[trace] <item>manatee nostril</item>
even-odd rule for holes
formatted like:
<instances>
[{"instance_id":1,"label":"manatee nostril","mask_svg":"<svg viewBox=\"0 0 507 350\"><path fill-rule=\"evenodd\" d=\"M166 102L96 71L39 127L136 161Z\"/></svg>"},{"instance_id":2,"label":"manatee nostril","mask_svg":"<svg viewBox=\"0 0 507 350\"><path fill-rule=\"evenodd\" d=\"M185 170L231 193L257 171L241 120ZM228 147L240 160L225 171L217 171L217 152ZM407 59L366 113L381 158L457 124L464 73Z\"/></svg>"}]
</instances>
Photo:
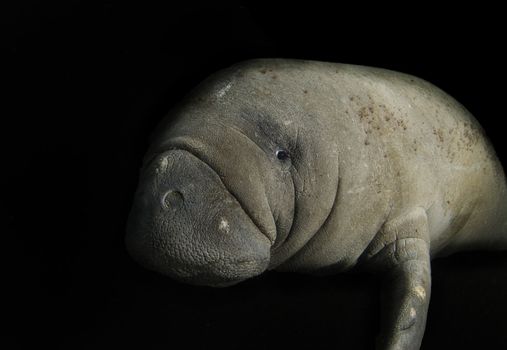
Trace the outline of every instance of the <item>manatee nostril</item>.
<instances>
[{"instance_id":1,"label":"manatee nostril","mask_svg":"<svg viewBox=\"0 0 507 350\"><path fill-rule=\"evenodd\" d=\"M183 196L181 192L173 190L170 190L166 192L162 198L162 206L166 209L174 208L179 206L184 201Z\"/></svg>"}]
</instances>

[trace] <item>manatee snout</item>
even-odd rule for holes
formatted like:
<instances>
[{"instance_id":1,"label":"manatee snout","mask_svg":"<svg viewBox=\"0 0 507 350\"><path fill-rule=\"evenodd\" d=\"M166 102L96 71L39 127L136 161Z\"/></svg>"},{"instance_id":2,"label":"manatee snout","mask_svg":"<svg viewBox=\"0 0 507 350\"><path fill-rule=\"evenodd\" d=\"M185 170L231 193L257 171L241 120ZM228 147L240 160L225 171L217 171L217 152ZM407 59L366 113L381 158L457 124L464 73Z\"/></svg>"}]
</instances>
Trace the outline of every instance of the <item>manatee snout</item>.
<instances>
[{"instance_id":1,"label":"manatee snout","mask_svg":"<svg viewBox=\"0 0 507 350\"><path fill-rule=\"evenodd\" d=\"M255 276L265 271L269 263L271 242L254 223L238 201L228 190L216 172L205 163L191 153L183 150L171 150L157 156L143 168L127 225L126 246L129 253L136 261L147 268L187 283L214 286L227 286Z\"/></svg>"}]
</instances>

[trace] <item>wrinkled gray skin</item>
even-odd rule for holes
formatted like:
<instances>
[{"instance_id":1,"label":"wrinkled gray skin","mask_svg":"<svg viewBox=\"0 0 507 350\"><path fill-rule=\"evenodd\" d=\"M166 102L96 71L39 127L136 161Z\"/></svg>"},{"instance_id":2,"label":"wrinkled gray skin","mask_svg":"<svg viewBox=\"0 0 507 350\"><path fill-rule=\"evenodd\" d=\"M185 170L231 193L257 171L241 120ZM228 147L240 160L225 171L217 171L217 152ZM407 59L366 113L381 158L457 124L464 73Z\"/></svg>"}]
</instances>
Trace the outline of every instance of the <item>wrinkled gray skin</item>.
<instances>
[{"instance_id":1,"label":"wrinkled gray skin","mask_svg":"<svg viewBox=\"0 0 507 350\"><path fill-rule=\"evenodd\" d=\"M420 79L396 72L359 66L296 60L267 59L243 62L210 77L188 96L158 128L142 168L139 186L129 220L126 244L132 257L148 268L191 284L215 286L232 285L269 269L315 273L345 272L355 266L380 273L384 275L382 323L377 349L418 349L422 340L430 294L430 258L468 249L507 249L506 187L502 168L478 123L466 109L439 89Z\"/></svg>"}]
</instances>

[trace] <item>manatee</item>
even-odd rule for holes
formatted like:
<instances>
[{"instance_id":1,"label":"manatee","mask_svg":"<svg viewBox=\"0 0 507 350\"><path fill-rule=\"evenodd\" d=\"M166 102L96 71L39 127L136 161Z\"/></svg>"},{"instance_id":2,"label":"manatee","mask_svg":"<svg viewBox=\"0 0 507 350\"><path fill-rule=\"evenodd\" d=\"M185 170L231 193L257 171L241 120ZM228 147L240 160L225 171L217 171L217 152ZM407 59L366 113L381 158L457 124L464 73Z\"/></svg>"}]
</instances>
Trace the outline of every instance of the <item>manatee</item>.
<instances>
[{"instance_id":1,"label":"manatee","mask_svg":"<svg viewBox=\"0 0 507 350\"><path fill-rule=\"evenodd\" d=\"M478 122L463 106L441 90L424 80L402 73L364 66L288 59L257 59L242 62L212 75L191 92L164 118L155 131L141 169L139 183L127 225L126 246L130 255L145 267L189 284L223 287L232 285L270 270L323 274L361 270L380 274L382 279L381 333L377 341L377 349L419 349L422 340L430 297L431 259L458 251L484 249L507 249L506 186L504 172L492 146Z\"/></svg>"}]
</instances>

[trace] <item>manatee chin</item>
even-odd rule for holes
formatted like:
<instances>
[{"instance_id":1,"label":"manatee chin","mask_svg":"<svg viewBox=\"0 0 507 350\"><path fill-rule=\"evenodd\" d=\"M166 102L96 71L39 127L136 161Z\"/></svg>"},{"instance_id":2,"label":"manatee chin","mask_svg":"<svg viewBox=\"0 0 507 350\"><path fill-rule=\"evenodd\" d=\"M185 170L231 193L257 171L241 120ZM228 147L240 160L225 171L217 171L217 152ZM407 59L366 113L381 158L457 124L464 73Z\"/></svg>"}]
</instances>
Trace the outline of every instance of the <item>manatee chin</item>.
<instances>
[{"instance_id":1,"label":"manatee chin","mask_svg":"<svg viewBox=\"0 0 507 350\"><path fill-rule=\"evenodd\" d=\"M201 286L222 287L226 287L234 285L258 275L262 274L266 269L269 264L269 257L259 261L259 256L248 260L226 261L222 260L211 262L206 266L190 266L188 269L176 271L170 268L166 271L156 270L174 279L184 283Z\"/></svg>"},{"instance_id":2,"label":"manatee chin","mask_svg":"<svg viewBox=\"0 0 507 350\"><path fill-rule=\"evenodd\" d=\"M220 287L232 285L262 273L267 269L270 259L271 240L260 230L233 195L229 192L220 178L212 168L189 152L181 150L172 150L159 155L145 167L142 173L132 209L129 217L125 241L128 252L137 262L149 269L186 283Z\"/></svg>"}]
</instances>

